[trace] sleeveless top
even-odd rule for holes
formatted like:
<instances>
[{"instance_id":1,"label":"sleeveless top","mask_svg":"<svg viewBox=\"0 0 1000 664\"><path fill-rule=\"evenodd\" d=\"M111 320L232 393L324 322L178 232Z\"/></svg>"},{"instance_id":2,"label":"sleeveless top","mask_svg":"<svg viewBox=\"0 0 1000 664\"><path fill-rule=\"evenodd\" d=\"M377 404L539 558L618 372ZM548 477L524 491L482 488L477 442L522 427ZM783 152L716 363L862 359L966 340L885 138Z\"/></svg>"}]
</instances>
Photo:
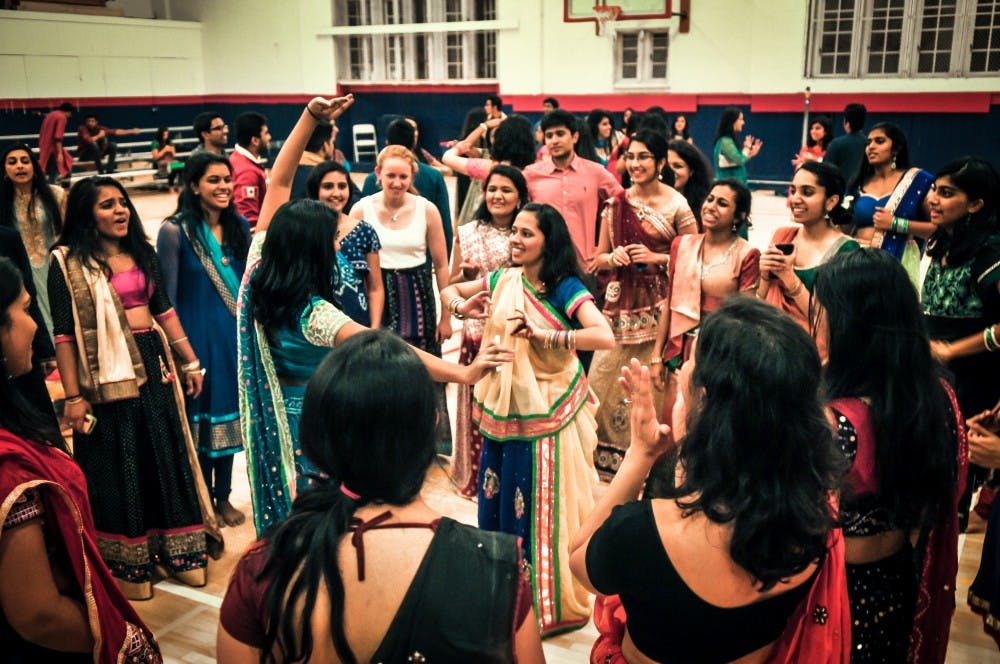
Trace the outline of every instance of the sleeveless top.
<instances>
[{"instance_id":1,"label":"sleeveless top","mask_svg":"<svg viewBox=\"0 0 1000 664\"><path fill-rule=\"evenodd\" d=\"M379 219L374 207L372 197L367 197L362 201L365 220L375 229L381 242L380 263L383 269L399 270L420 266L426 263L426 231L427 227L426 214L426 199L417 196L412 220L405 228L397 229L384 225Z\"/></svg>"}]
</instances>

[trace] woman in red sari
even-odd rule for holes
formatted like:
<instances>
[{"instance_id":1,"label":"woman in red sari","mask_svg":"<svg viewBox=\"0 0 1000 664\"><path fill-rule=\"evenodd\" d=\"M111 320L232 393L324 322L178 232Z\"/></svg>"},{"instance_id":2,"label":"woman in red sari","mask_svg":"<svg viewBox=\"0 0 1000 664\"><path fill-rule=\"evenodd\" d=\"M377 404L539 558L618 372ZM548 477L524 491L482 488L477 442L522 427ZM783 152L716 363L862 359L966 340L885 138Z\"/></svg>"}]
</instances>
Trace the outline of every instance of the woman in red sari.
<instances>
[{"instance_id":1,"label":"woman in red sari","mask_svg":"<svg viewBox=\"0 0 1000 664\"><path fill-rule=\"evenodd\" d=\"M595 352L587 377L601 405L597 413L598 437L595 463L602 480L611 481L630 443L629 420L624 396L617 382L619 368L633 356L649 363L667 294L671 245L679 236L698 233L697 221L683 195L660 179L663 172L671 173L667 164L667 141L654 131L640 130L632 138L623 157L633 185L609 201L603 212L600 237L592 269L610 270L602 312L610 325L617 343L614 349Z\"/></svg>"},{"instance_id":2,"label":"woman in red sari","mask_svg":"<svg viewBox=\"0 0 1000 664\"><path fill-rule=\"evenodd\" d=\"M816 271L811 308L814 335L823 339L830 355L824 371L825 392L841 451L851 464L842 496L840 518L846 545L846 571L852 618L852 662L891 662L944 663L955 600L958 541L958 500L964 490L969 455L962 418L954 392L938 375L916 293L903 266L886 251L862 251L837 256Z\"/></svg>"},{"instance_id":3,"label":"woman in red sari","mask_svg":"<svg viewBox=\"0 0 1000 664\"><path fill-rule=\"evenodd\" d=\"M157 662L161 660L154 638L122 594L98 552L85 477L68 453L59 431L15 390L11 379L30 370L35 323L28 312L30 300L18 270L8 259L0 259L0 466L0 636L6 662Z\"/></svg>"}]
</instances>

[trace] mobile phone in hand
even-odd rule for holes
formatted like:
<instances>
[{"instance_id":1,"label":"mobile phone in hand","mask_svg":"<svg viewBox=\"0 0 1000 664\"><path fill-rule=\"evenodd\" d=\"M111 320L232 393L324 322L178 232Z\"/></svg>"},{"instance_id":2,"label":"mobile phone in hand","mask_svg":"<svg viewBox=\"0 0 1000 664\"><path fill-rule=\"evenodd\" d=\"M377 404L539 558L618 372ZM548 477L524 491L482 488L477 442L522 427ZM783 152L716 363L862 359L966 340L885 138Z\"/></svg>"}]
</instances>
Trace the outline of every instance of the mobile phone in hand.
<instances>
[{"instance_id":1,"label":"mobile phone in hand","mask_svg":"<svg viewBox=\"0 0 1000 664\"><path fill-rule=\"evenodd\" d=\"M794 244L790 243L779 243L774 246L785 255L791 255L794 250Z\"/></svg>"},{"instance_id":2,"label":"mobile phone in hand","mask_svg":"<svg viewBox=\"0 0 1000 664\"><path fill-rule=\"evenodd\" d=\"M93 431L98 421L96 417L88 413L85 417L84 424L80 432L86 435L90 435Z\"/></svg>"}]
</instances>

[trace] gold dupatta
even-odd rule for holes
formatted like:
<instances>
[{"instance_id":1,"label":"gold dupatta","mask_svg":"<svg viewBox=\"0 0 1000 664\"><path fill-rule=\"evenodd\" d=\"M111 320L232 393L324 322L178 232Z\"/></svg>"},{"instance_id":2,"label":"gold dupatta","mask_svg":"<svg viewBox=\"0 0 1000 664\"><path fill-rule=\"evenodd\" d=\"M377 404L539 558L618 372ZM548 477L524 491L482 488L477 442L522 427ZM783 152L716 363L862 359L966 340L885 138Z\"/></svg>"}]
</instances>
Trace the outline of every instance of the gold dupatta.
<instances>
[{"instance_id":1,"label":"gold dupatta","mask_svg":"<svg viewBox=\"0 0 1000 664\"><path fill-rule=\"evenodd\" d=\"M53 258L61 267L71 296L76 340L78 381L81 393L89 403L105 403L139 396L139 388L147 379L144 365L117 293L101 270L95 266L84 266L78 258L70 255L67 247L58 247L52 251Z\"/></svg>"},{"instance_id":2,"label":"gold dupatta","mask_svg":"<svg viewBox=\"0 0 1000 664\"><path fill-rule=\"evenodd\" d=\"M588 400L590 392L581 364L574 351L561 349L542 349L540 340L531 341L511 334L515 324L507 320L518 311L523 311L533 326L541 330L570 330L570 326L561 313L540 297L524 277L521 268L506 268L498 277L492 291L493 308L484 328L483 342L499 337L501 346L514 350L514 360L491 372L476 384L473 396L473 419L485 435L495 440L531 440L552 435L565 427Z\"/></svg>"}]
</instances>

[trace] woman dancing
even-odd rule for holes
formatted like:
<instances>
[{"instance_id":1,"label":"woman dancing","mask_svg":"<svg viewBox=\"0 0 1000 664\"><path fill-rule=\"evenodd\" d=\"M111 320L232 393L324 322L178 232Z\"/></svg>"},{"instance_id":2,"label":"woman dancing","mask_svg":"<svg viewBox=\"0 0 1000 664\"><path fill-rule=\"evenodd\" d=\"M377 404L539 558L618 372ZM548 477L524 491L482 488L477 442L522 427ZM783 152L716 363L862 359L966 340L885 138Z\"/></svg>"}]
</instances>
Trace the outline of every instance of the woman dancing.
<instances>
[{"instance_id":1,"label":"woman dancing","mask_svg":"<svg viewBox=\"0 0 1000 664\"><path fill-rule=\"evenodd\" d=\"M852 619L851 662L944 662L954 604L958 555L957 502L964 488L968 454L961 414L951 388L937 375L916 293L899 263L883 252L858 251L836 257L817 269L811 315L815 335L824 337L830 355L824 371L825 391L836 427L838 447L852 465L841 499L840 516L846 544L847 577Z\"/></svg>"},{"instance_id":2,"label":"woman dancing","mask_svg":"<svg viewBox=\"0 0 1000 664\"><path fill-rule=\"evenodd\" d=\"M48 273L50 262L49 251L62 229L62 220L65 209L65 192L61 187L49 184L41 165L31 148L24 144L14 144L4 149L3 158L4 173L0 185L0 225L17 230L20 234L30 261L36 298L49 334L52 330L52 321L47 293Z\"/></svg>"},{"instance_id":3,"label":"woman dancing","mask_svg":"<svg viewBox=\"0 0 1000 664\"><path fill-rule=\"evenodd\" d=\"M209 489L218 521L228 527L242 524L246 516L229 502L232 485L233 456L243 450L239 419L237 376L236 303L250 239L248 222L237 213L233 200L232 170L226 157L203 151L187 160L183 189L176 213L159 228L157 248L167 295L175 307L192 347L207 371L200 396L188 400L187 411L205 482Z\"/></svg>"},{"instance_id":4,"label":"woman dancing","mask_svg":"<svg viewBox=\"0 0 1000 664\"><path fill-rule=\"evenodd\" d=\"M630 438L627 404L617 380L621 366L632 356L649 363L657 332L657 321L661 317L669 286L667 272L670 261L671 243L679 236L697 233L697 222L684 197L671 187L660 181L660 174L667 167L667 142L661 135L642 129L633 136L624 155L632 186L609 200L602 215L601 234L593 264L611 268L613 275L606 288L603 311L615 336L616 346L613 350L596 352L587 376L601 405L596 416L598 424L598 445L595 454L595 464L602 479L611 480L627 449Z\"/></svg>"},{"instance_id":5,"label":"woman dancing","mask_svg":"<svg viewBox=\"0 0 1000 664\"><path fill-rule=\"evenodd\" d=\"M352 321L335 303L331 275L337 265L334 244L339 215L334 209L313 200L288 201L293 173L300 153L318 122L334 120L353 104L353 95L328 100L317 97L309 102L275 160L274 177L264 200L238 302L240 417L248 453L247 457L255 526L258 535L288 516L296 493L314 482L316 474L299 449L298 426L306 384L331 347L366 328ZM418 355L436 380L474 383L485 370L510 359L509 355L490 343L467 368L417 350Z\"/></svg>"},{"instance_id":6,"label":"woman dancing","mask_svg":"<svg viewBox=\"0 0 1000 664\"><path fill-rule=\"evenodd\" d=\"M378 154L375 172L382 185L382 191L363 199L351 209L350 219L367 221L376 230L381 244L380 257L385 296L385 305L381 325L400 335L405 341L440 358L442 343L452 335L451 316L445 309L437 316L432 278L440 291L447 287L449 268L443 223L437 207L414 192L413 182L418 166L413 153L401 146L391 144ZM439 453L452 454L451 431L443 384L439 388Z\"/></svg>"},{"instance_id":7,"label":"woman dancing","mask_svg":"<svg viewBox=\"0 0 1000 664\"><path fill-rule=\"evenodd\" d=\"M528 199L527 184L521 172L512 166L498 165L493 168L483 183L484 195L483 201L476 213L477 223L460 226L454 243L451 279L452 284L474 279L481 279L493 272L510 265L510 245L511 227L515 216ZM482 452L482 435L472 419L473 398L471 386L460 384L457 391L455 445L452 466L452 477L461 495L472 499L477 495L480 457ZM479 351L483 338L483 321L474 318L463 321L462 337L459 364L469 364Z\"/></svg>"},{"instance_id":8,"label":"woman dancing","mask_svg":"<svg viewBox=\"0 0 1000 664\"><path fill-rule=\"evenodd\" d=\"M936 228L928 220L926 198L934 179L931 173L911 166L906 135L899 126L888 122L876 124L869 132L866 143L865 158L850 192L854 197L854 236L863 244L887 251L903 264L915 285L919 283L919 264L924 246L923 238L929 238Z\"/></svg>"},{"instance_id":9,"label":"woman dancing","mask_svg":"<svg viewBox=\"0 0 1000 664\"><path fill-rule=\"evenodd\" d=\"M121 592L99 554L85 476L73 460L53 419L21 396L12 381L32 368L32 340L38 325L29 313L31 300L17 267L6 258L0 258L0 487L0 636L6 661L117 663L122 655L127 661L160 662L160 655L152 635Z\"/></svg>"},{"instance_id":10,"label":"woman dancing","mask_svg":"<svg viewBox=\"0 0 1000 664\"><path fill-rule=\"evenodd\" d=\"M657 388L664 391L662 406L655 404L663 422L669 423L677 391L677 372L685 360L689 359L703 319L731 295L738 293L754 295L759 285L760 267L760 252L739 235L741 229L749 225L752 197L750 190L737 180L731 178L717 181L702 204L703 234L676 237L672 243L667 306L659 320L656 339L649 362L653 370L653 381Z\"/></svg>"},{"instance_id":11,"label":"woman dancing","mask_svg":"<svg viewBox=\"0 0 1000 664\"><path fill-rule=\"evenodd\" d=\"M206 528L221 543L186 421L181 380L189 397L196 398L202 391L203 369L167 295L156 254L146 237L134 206L120 183L109 177L81 179L70 191L65 225L54 252L48 287L52 308L58 366L66 396L64 416L72 427L76 458L87 477L100 552L129 599L148 599L152 594L153 567L157 559L179 580L192 586L206 583ZM170 349L184 361L175 369Z\"/></svg>"},{"instance_id":12,"label":"woman dancing","mask_svg":"<svg viewBox=\"0 0 1000 664\"><path fill-rule=\"evenodd\" d=\"M512 267L493 272L484 279L452 285L442 291L442 301L452 314L486 316L484 336L514 350L515 361L488 375L475 386L473 417L485 438L479 476L479 526L485 530L508 532L520 536L526 559L530 564L535 607L543 636L583 626L590 616L588 593L569 576L568 545L573 534L593 504L592 489L595 478L592 455L596 441L594 413L597 406L575 350L611 349L615 343L612 331L580 279L575 250L564 220L553 206L529 202L514 219L511 243ZM484 311L491 302L489 316Z\"/></svg>"},{"instance_id":13,"label":"woman dancing","mask_svg":"<svg viewBox=\"0 0 1000 664\"><path fill-rule=\"evenodd\" d=\"M683 366L673 431L657 422L648 369L634 359L621 375L632 403L632 446L607 491L573 538L571 566L575 576L587 587L609 597L599 597L594 620L602 635L594 647L590 662L824 662L845 662L850 652L850 616L844 579L844 547L832 498L839 485L842 466L819 398L820 360L810 337L786 316L751 298L731 298L706 318L692 358ZM653 465L664 452L671 433L680 443L674 484L651 499L635 500Z\"/></svg>"},{"instance_id":14,"label":"woman dancing","mask_svg":"<svg viewBox=\"0 0 1000 664\"><path fill-rule=\"evenodd\" d=\"M810 328L808 316L810 298L816 269L837 254L859 249L858 242L840 232L836 227L849 217L849 212L840 205L845 184L838 168L821 162L806 162L795 174L788 192L788 202L795 226L780 227L773 233L770 246L761 254L760 267L761 279L757 295L786 312L806 330ZM826 359L825 339L816 338L821 358Z\"/></svg>"}]
</instances>

